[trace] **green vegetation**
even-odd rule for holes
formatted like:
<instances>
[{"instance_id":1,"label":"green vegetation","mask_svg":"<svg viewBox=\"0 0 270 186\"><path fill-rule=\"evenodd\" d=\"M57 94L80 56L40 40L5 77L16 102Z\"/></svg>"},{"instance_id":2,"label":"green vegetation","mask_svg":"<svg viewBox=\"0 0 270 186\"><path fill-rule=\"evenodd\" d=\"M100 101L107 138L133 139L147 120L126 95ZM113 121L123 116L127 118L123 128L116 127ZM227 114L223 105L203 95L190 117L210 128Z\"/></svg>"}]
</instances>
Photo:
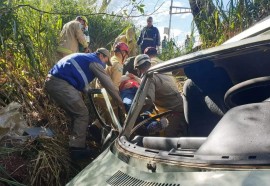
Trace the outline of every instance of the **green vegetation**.
<instances>
[{"instance_id":1,"label":"green vegetation","mask_svg":"<svg viewBox=\"0 0 270 186\"><path fill-rule=\"evenodd\" d=\"M224 4L222 0L206 0L189 0L191 7L194 18L194 20L191 25L191 37L195 36L195 33L200 33L200 39L202 44L199 48L203 49L220 45L227 40L237 34L243 31L264 18L270 14L270 1L266 0L230 0L228 4ZM169 42L167 49L163 51L160 56L162 60L166 60L183 55L183 54L192 52L197 49L192 48L192 46L185 47L183 48L174 46L173 42Z\"/></svg>"},{"instance_id":2,"label":"green vegetation","mask_svg":"<svg viewBox=\"0 0 270 186\"><path fill-rule=\"evenodd\" d=\"M270 2L266 0L230 0L227 5L223 4L223 1L219 0L214 0L215 7L211 9L211 11L209 14L208 1L203 1L205 6L202 6L199 13L196 15L194 20L198 29L201 38L202 44L202 48L208 48L214 46L220 45L225 41L235 35L241 32L257 22L270 14ZM192 10L193 14L197 10ZM211 32L208 31L211 30Z\"/></svg>"},{"instance_id":3,"label":"green vegetation","mask_svg":"<svg viewBox=\"0 0 270 186\"><path fill-rule=\"evenodd\" d=\"M0 183L5 183L11 185L21 185L18 183L23 183L27 185L63 185L71 179L83 167L75 167L70 161L68 153L67 134L69 130L69 119L62 110L52 103L53 103L43 91L43 86L45 78L49 70L55 62L56 50L58 37L64 23L74 19L77 15L86 14L90 23L89 28L91 40L91 48L93 52L99 47L105 47L110 48L113 43L115 38L131 23L120 17L105 15L95 15L94 8L85 6L78 1L68 0L43 0L39 1L31 0L15 0L11 1L5 0L0 2L0 70L1 74L0 79L0 108L5 106L14 101L18 102L23 105L22 110L23 115L29 126L45 126L55 131L57 135L55 139L48 139L38 138L33 141L29 141L14 152L15 146L12 151L6 151L0 154L0 177L2 177ZM16 167L11 166L13 161L20 158L21 164Z\"/></svg>"},{"instance_id":4,"label":"green vegetation","mask_svg":"<svg viewBox=\"0 0 270 186\"><path fill-rule=\"evenodd\" d=\"M115 38L132 24L129 19L117 16L108 15L104 13L109 1L105 1L100 10L97 10L95 0L38 0L1 0L0 5L0 103L0 108L5 106L14 101L18 102L23 105L21 111L29 126L45 126L51 128L57 135L55 139L38 138L28 142L22 146L14 146L11 148L0 149L0 184L3 183L10 185L62 185L81 169L71 164L67 152L67 136L69 119L62 110L55 106L43 91L43 84L48 71L55 62L56 59L55 54L59 34L64 23L74 19L78 15L86 15L89 21L89 29L91 41L90 47L93 51L100 47L111 48ZM243 1L231 0L226 11L222 1L215 1L216 7L213 14L203 19L199 16L195 18L195 22L200 31L203 48L218 45L234 35L240 32L264 17L269 14L270 4L268 0ZM164 61L179 56L184 53L192 51L192 46L184 51L179 49L172 41L168 43L167 49L162 51L160 56ZM138 4L132 0L131 2L143 14L143 5ZM11 166L15 159L18 163L16 168ZM206 11L202 8L200 12ZM100 15L95 13L100 11ZM194 33L195 29L191 31Z\"/></svg>"}]
</instances>

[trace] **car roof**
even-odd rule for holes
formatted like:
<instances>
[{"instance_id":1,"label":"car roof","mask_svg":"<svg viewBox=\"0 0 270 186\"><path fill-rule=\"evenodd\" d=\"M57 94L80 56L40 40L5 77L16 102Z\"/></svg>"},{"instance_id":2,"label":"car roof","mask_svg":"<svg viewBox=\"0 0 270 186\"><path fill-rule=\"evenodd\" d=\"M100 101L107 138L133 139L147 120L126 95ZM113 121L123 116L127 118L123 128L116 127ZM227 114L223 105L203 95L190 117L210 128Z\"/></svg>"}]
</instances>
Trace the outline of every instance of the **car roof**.
<instances>
[{"instance_id":1,"label":"car roof","mask_svg":"<svg viewBox=\"0 0 270 186\"><path fill-rule=\"evenodd\" d=\"M230 56L231 55L237 55L240 51L238 50L243 49L248 49L249 47L256 46L260 44L269 43L270 35L270 34L265 34L267 35L261 35L254 37L241 40L242 41L228 43L226 44L203 50L192 53L175 58L156 65L152 67L148 70L148 73L167 71L172 70L171 68L176 68L176 66L181 67L179 66L184 66L201 61L207 59L212 59L225 58Z\"/></svg>"}]
</instances>

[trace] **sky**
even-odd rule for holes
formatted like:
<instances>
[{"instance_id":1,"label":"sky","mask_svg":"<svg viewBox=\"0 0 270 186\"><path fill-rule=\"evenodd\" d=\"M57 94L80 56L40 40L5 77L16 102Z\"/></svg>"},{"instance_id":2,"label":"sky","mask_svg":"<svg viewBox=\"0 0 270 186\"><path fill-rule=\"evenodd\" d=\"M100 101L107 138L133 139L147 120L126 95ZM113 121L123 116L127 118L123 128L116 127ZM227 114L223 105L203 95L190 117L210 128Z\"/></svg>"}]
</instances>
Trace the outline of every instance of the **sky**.
<instances>
[{"instance_id":1,"label":"sky","mask_svg":"<svg viewBox=\"0 0 270 186\"><path fill-rule=\"evenodd\" d=\"M144 11L145 10L146 15L153 13L151 16L153 17L153 25L157 27L159 30L161 38L161 39L168 34L164 34L164 27L169 27L169 21L170 17L169 12L169 8L171 4L171 0L155 0L157 1L149 0L145 0L141 3L145 5ZM184 14L173 14L171 18L171 32L170 36L179 44L183 44L187 34L190 34L191 30L191 25L193 18L192 14L190 13L186 13ZM147 16L141 16L143 17L133 18L132 19L137 28L142 28L147 25L146 24L146 20ZM120 6L118 5L124 5L122 0L112 0L112 1L109 7L108 11L114 11L116 12L120 10ZM189 1L187 0L173 0L173 6L182 7L188 7L189 9ZM137 15L139 14L137 13L133 13Z\"/></svg>"},{"instance_id":2,"label":"sky","mask_svg":"<svg viewBox=\"0 0 270 186\"><path fill-rule=\"evenodd\" d=\"M169 26L169 22L170 18L169 11L171 3L171 0L142 0L142 2L145 6L144 10L146 15L153 13L152 18L153 16L153 25L157 27L160 33L161 39L168 34L164 34L164 28ZM183 45L187 34L190 35L191 31L191 27L193 19L192 13L186 13L184 14L173 14L171 17L171 28L170 35L178 45ZM125 2L130 2L129 0L123 1L125 0L112 0L108 8L108 13L112 12L110 11L118 12L123 9L120 8L125 6ZM146 18L149 16L140 16L142 17L132 18L137 28L143 28L146 24ZM186 7L190 9L189 0L173 0L172 6L181 7ZM199 36L195 28L195 33L194 35L197 42ZM229 0L221 0L224 5L228 4ZM138 12L137 12L132 15L138 15Z\"/></svg>"}]
</instances>

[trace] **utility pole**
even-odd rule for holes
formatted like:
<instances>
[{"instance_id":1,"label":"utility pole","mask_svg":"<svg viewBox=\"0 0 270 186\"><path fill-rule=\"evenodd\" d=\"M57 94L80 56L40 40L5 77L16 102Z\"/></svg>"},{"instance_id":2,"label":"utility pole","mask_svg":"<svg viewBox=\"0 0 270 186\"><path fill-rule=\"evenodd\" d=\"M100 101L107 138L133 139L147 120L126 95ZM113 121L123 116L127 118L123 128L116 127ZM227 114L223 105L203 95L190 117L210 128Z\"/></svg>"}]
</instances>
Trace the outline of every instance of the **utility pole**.
<instances>
[{"instance_id":1,"label":"utility pole","mask_svg":"<svg viewBox=\"0 0 270 186\"><path fill-rule=\"evenodd\" d=\"M179 7L173 6L173 0L171 0L170 10L169 12L170 16L169 23L168 38L168 40L170 39L171 27L171 20L172 14L178 14L191 13L191 8L185 7ZM174 13L173 11L174 9Z\"/></svg>"},{"instance_id":2,"label":"utility pole","mask_svg":"<svg viewBox=\"0 0 270 186\"><path fill-rule=\"evenodd\" d=\"M170 11L169 12L170 16L169 20L169 24L168 37L168 42L170 39L170 34L171 28L171 24L172 10L173 0L171 0Z\"/></svg>"}]
</instances>

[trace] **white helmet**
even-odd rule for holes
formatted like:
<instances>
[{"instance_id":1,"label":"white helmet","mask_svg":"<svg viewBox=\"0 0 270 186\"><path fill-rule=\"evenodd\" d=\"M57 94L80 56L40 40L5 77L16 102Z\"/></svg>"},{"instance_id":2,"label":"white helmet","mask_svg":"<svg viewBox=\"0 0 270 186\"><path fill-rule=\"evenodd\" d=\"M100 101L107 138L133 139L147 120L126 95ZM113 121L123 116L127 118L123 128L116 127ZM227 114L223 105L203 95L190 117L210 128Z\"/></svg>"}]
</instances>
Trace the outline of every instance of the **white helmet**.
<instances>
[{"instance_id":1,"label":"white helmet","mask_svg":"<svg viewBox=\"0 0 270 186\"><path fill-rule=\"evenodd\" d=\"M147 62L151 63L151 61L148 55L144 54L141 54L137 56L136 57L134 61L134 68L135 68L142 65L143 64Z\"/></svg>"}]
</instances>

